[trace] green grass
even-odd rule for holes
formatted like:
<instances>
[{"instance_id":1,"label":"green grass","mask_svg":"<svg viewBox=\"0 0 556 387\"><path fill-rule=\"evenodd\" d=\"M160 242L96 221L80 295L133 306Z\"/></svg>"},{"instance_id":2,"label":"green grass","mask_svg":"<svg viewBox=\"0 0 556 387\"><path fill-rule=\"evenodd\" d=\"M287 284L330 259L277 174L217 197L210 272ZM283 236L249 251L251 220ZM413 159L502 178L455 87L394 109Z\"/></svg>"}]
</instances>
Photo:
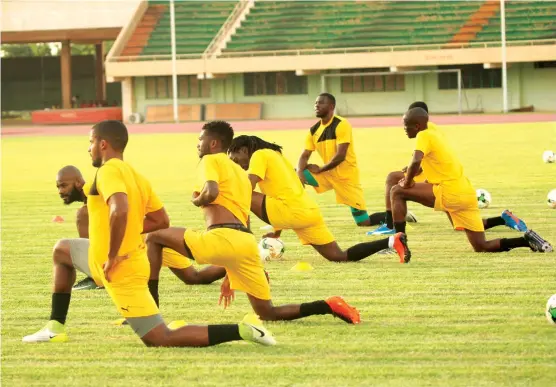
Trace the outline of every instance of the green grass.
<instances>
[{"instance_id":1,"label":"green grass","mask_svg":"<svg viewBox=\"0 0 556 387\"><path fill-rule=\"evenodd\" d=\"M263 386L448 385L452 386L515 385L554 385L556 328L549 325L543 316L545 300L556 291L554 272L556 255L534 254L524 248L501 254L474 254L462 233L452 231L444 215L416 205L409 205L421 222L408 231L414 259L410 265L400 265L393 256L380 255L355 264L332 264L319 257L310 247L302 247L290 231L282 235L288 249L283 260L269 263L274 303L303 302L341 294L361 311L363 324L351 327L329 316L319 316L293 322L267 324L280 344L272 349L238 342L205 349L146 349L129 328L110 325L119 315L104 290L74 292L67 324L71 342L61 344L23 345L20 338L40 328L49 317L51 285L51 248L58 238L77 237L74 220L77 205L63 206L54 187L57 169L66 164L75 164L90 177L93 172L87 150L87 135L68 137L2 138L2 383L7 386L149 386L164 385ZM526 220L528 225L551 241L556 243L556 213L545 205L546 193L556 187L556 165L542 164L541 155L545 149L555 148L556 123L444 127L476 188L487 188L494 198L491 207L483 211L484 216L495 216L508 207ZM194 177L196 134L152 135L132 135L126 158L148 177L163 200L174 225L202 228L202 213L189 203ZM412 144L398 127L355 131L356 147L369 211L383 209L383 181L388 171L400 168L410 159ZM234 323L251 310L245 297L240 293L231 309L224 311L217 306L219 284L191 287L183 285L165 269L161 278L161 310L167 321L181 318L191 323ZM354 226L348 208L335 204L333 193L315 196L321 206L328 224L343 248L368 239L363 230ZM294 162L301 150L306 131L257 133L263 138L284 144L286 156ZM488 237L512 237L520 234L502 226L487 232ZM301 259L310 262L316 270L297 274L289 269ZM67 221L59 225L50 221L56 215L62 215ZM260 220L253 223L253 229L262 235Z\"/></svg>"}]
</instances>

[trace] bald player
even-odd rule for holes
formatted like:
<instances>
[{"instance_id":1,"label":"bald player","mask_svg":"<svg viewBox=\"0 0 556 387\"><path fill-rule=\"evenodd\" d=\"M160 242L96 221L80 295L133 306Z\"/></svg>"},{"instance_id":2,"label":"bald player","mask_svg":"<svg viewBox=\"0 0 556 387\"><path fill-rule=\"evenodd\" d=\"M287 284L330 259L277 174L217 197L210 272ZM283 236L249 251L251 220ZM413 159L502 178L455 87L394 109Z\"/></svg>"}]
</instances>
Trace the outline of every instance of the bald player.
<instances>
[{"instance_id":1,"label":"bald player","mask_svg":"<svg viewBox=\"0 0 556 387\"><path fill-rule=\"evenodd\" d=\"M396 233L393 226L392 209L390 197L391 188L397 185L399 181L406 177L407 167L404 167L402 170L390 172L386 179L385 188L386 186L385 195L386 212L372 214L371 219L383 214L384 223L375 230L366 233L368 235L393 235ZM517 217L510 211L506 209L502 212L501 216L483 219L483 224L485 229L503 225L521 232L527 231L527 227L524 221ZM424 109L427 113L429 112L427 104L421 101L416 101L409 106L408 110L418 107ZM426 182L426 178L421 168L413 179L417 183ZM429 121L427 130L432 131L438 131L437 125ZM414 215L408 212L407 222L411 217L416 222Z\"/></svg>"},{"instance_id":2,"label":"bald player","mask_svg":"<svg viewBox=\"0 0 556 387\"><path fill-rule=\"evenodd\" d=\"M80 254L87 254L88 244L88 224L87 197L84 192L84 188L85 182L79 169L72 165L68 165L60 169L57 174L56 183L59 195L65 205L68 205L74 202L80 202L84 204L77 210L76 217L76 225L79 237L74 239L61 239L55 245L53 251L53 260L56 261L64 260L60 257L70 257ZM79 290L100 289L101 287L97 285L91 277L89 275L73 286L73 290Z\"/></svg>"},{"instance_id":3,"label":"bald player","mask_svg":"<svg viewBox=\"0 0 556 387\"><path fill-rule=\"evenodd\" d=\"M522 237L486 240L484 231L484 227L478 207L475 190L465 175L461 164L445 137L437 131L428 129L428 114L426 110L416 107L407 111L403 118L405 131L408 137L417 139L413 156L407 170L406 175L390 192L392 206L393 224L396 231L405 233L406 223L407 201L412 201L448 214L455 230L464 230L471 245L476 252L502 252L521 247L527 247L536 252L552 252L552 246L545 240L532 230L526 231ZM422 167L426 181L417 184L414 179Z\"/></svg>"},{"instance_id":4,"label":"bald player","mask_svg":"<svg viewBox=\"0 0 556 387\"><path fill-rule=\"evenodd\" d=\"M86 183L79 169L69 164L58 171L56 182L58 192L64 203L68 205L74 202L82 202L83 206L77 210L76 222L79 238L71 239L62 239L57 242L54 248L53 257L54 262L72 262L75 269L88 276L74 286L73 290L98 289L102 287L91 278L88 265L80 265L81 262L88 262L89 236L89 221L87 205L87 193L91 186ZM167 267L184 283L190 285L209 284L225 276L225 271L218 267L211 266L198 270L193 266L191 260L170 249L164 249L163 260L163 265ZM158 285L154 286L153 282L158 282L158 274L150 276L149 287L157 304L158 304Z\"/></svg>"}]
</instances>

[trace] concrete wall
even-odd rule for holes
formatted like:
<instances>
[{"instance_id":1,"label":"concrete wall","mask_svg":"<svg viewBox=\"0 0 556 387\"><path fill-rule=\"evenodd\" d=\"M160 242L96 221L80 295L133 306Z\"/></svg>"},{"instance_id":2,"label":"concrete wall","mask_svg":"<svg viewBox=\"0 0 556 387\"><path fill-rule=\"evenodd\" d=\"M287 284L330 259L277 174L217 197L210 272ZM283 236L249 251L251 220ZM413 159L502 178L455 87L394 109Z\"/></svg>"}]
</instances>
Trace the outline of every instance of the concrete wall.
<instances>
[{"instance_id":1,"label":"concrete wall","mask_svg":"<svg viewBox=\"0 0 556 387\"><path fill-rule=\"evenodd\" d=\"M423 100L427 102L431 110L437 113L452 113L458 110L457 90L438 90L438 74L431 73L422 75L406 75L405 84L405 91L388 92L346 93L341 92L340 78L328 78L326 82L327 90L336 96L339 114L350 116L401 114L410 103L416 100ZM234 73L226 78L213 80L211 98L201 99L180 99L180 103L190 103L259 102L263 103L263 118L268 119L309 118L314 116L313 103L321 88L321 75L308 75L308 93L304 95L264 96L244 96L243 85L243 75ZM513 63L508 69L508 92L510 109L533 105L537 111L556 111L556 69L533 69L533 63ZM463 111L502 112L502 88L492 89L472 89L463 91ZM136 111L144 114L147 105L158 104L172 104L171 99L161 100L145 100L145 78L139 76L135 81Z\"/></svg>"}]
</instances>

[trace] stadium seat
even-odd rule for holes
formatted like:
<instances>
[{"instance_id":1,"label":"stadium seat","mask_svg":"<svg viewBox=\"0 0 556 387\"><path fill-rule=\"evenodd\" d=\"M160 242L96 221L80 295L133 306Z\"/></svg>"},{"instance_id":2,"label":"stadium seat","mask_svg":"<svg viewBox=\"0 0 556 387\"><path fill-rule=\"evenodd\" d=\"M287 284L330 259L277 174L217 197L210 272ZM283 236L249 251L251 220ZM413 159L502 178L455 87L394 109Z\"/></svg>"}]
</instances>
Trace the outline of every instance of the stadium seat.
<instances>
[{"instance_id":1,"label":"stadium seat","mask_svg":"<svg viewBox=\"0 0 556 387\"><path fill-rule=\"evenodd\" d=\"M238 1L219 1L215 2L197 1L175 2L176 36L176 50L178 55L193 54L202 54L224 23L236 5ZM170 13L167 2L149 1L149 8L122 52L122 56L129 55L171 55L170 20Z\"/></svg>"},{"instance_id":2,"label":"stadium seat","mask_svg":"<svg viewBox=\"0 0 556 387\"><path fill-rule=\"evenodd\" d=\"M223 52L258 51L300 49L315 49L424 44L442 44L448 41L480 6L478 2L432 2L422 1L400 2L362 2L358 1L344 2L314 1L262 1L256 3Z\"/></svg>"},{"instance_id":3,"label":"stadium seat","mask_svg":"<svg viewBox=\"0 0 556 387\"><path fill-rule=\"evenodd\" d=\"M505 3L506 35L507 41L533 40L556 38L556 2L544 1L525 2L521 1L508 1ZM477 35L475 41L496 41L500 40L501 29L500 14L499 11Z\"/></svg>"}]
</instances>

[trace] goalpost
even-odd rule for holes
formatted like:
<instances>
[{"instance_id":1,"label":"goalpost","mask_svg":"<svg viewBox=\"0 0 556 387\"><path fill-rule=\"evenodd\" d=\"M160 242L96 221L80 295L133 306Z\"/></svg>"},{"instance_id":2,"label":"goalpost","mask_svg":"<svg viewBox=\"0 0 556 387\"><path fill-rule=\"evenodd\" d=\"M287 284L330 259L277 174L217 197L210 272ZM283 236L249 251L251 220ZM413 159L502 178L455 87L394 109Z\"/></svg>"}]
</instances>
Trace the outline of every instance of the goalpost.
<instances>
[{"instance_id":1,"label":"goalpost","mask_svg":"<svg viewBox=\"0 0 556 387\"><path fill-rule=\"evenodd\" d=\"M394 72L370 72L348 73L321 74L321 93L326 91L326 78L332 78L350 76L384 75L408 74L408 75L412 74L416 75L418 74L441 73L457 73L457 98L458 114L462 114L462 80L461 69L432 69L428 70L413 70Z\"/></svg>"}]
</instances>

